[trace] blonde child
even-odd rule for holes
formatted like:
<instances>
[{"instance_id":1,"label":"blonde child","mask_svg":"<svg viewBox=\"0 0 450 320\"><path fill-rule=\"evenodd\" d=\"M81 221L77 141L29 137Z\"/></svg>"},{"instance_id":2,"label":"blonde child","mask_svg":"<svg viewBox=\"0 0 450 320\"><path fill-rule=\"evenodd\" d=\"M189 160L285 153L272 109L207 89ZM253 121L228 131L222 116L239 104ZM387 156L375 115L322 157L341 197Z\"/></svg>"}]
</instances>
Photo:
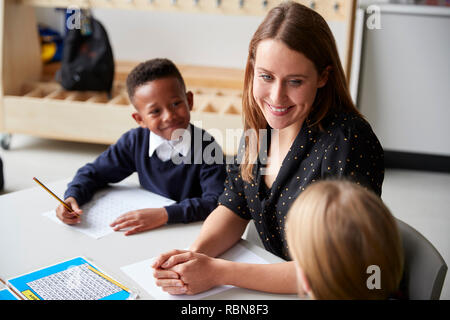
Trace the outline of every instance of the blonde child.
<instances>
[{"instance_id":1,"label":"blonde child","mask_svg":"<svg viewBox=\"0 0 450 320\"><path fill-rule=\"evenodd\" d=\"M387 299L397 292L403 271L403 253L399 232L394 218L378 196L357 184L346 181L320 181L309 186L295 201L289 211L286 225L286 229L289 251L296 264L299 296L306 295L314 299ZM371 278L378 277L379 283Z\"/></svg>"}]
</instances>

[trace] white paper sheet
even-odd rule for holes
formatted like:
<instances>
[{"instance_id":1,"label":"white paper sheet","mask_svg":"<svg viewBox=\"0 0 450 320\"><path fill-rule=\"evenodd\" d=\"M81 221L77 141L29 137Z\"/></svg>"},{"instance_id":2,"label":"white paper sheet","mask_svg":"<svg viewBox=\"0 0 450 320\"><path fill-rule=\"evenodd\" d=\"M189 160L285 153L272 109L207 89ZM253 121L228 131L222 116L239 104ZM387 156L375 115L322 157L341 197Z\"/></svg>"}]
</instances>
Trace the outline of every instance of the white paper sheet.
<instances>
[{"instance_id":1,"label":"white paper sheet","mask_svg":"<svg viewBox=\"0 0 450 320\"><path fill-rule=\"evenodd\" d=\"M122 267L121 270L144 289L145 291L156 299L165 300L193 300L200 299L233 288L233 286L222 286L216 287L204 292L194 295L172 295L163 291L160 287L156 286L154 277L153 276L153 269L151 266L156 257L154 257L146 260ZM270 263L254 253L242 245L237 243L236 245L223 254L218 258L236 262L260 264Z\"/></svg>"},{"instance_id":2,"label":"white paper sheet","mask_svg":"<svg viewBox=\"0 0 450 320\"><path fill-rule=\"evenodd\" d=\"M70 226L70 228L79 231L97 239L113 232L113 230L109 225L120 215L133 210L148 208L159 208L173 204L175 201L169 199L135 186L125 186L121 185L108 188L100 191L95 194L91 201L82 206L83 213L80 224ZM57 218L55 210L46 212L42 214L59 224L66 225Z\"/></svg>"}]
</instances>

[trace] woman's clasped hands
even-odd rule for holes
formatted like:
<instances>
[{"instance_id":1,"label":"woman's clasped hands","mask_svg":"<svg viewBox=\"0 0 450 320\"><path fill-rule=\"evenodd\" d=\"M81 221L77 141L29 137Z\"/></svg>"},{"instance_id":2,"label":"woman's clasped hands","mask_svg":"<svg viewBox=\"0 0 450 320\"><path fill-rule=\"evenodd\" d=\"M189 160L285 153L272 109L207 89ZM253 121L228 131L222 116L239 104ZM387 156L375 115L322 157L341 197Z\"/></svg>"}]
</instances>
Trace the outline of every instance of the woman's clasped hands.
<instances>
[{"instance_id":1,"label":"woman's clasped hands","mask_svg":"<svg viewBox=\"0 0 450 320\"><path fill-rule=\"evenodd\" d=\"M193 295L207 290L214 287L222 284L221 273L222 266L225 260L212 258L204 254L186 250L177 250L175 249L158 256L153 264L155 281L157 286L161 287L163 291L173 295L184 294Z\"/></svg>"}]
</instances>

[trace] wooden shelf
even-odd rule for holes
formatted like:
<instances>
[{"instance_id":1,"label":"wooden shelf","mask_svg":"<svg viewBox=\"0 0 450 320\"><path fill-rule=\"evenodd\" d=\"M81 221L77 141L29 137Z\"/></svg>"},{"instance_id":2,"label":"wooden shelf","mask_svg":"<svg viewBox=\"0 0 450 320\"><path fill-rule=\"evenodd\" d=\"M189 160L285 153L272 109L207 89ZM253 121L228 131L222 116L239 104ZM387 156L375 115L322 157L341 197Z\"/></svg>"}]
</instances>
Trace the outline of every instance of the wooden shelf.
<instances>
[{"instance_id":1,"label":"wooden shelf","mask_svg":"<svg viewBox=\"0 0 450 320\"><path fill-rule=\"evenodd\" d=\"M244 71L239 69L218 67L212 67L188 65L177 65L185 81L187 86L196 87L205 87L229 89L243 90ZM139 62L125 61L115 61L115 81L121 82L125 82L126 78L129 73ZM41 80L46 81L51 81L54 77L56 71L60 69L60 63L58 62L43 65Z\"/></svg>"},{"instance_id":2,"label":"wooden shelf","mask_svg":"<svg viewBox=\"0 0 450 320\"><path fill-rule=\"evenodd\" d=\"M112 144L126 131L137 126L130 114L135 111L127 96L124 84L119 82L114 83L112 98L108 98L106 93L69 91L64 90L57 82L34 82L25 84L19 95L7 95L3 97L4 119L4 127L6 132L23 133L47 138L98 143ZM224 138L227 130L242 129L241 101L242 97L241 90L205 87L188 87L194 94L195 105L191 115L191 122L209 131L223 147L226 154L234 154L237 149L237 141L226 142Z\"/></svg>"},{"instance_id":3,"label":"wooden shelf","mask_svg":"<svg viewBox=\"0 0 450 320\"><path fill-rule=\"evenodd\" d=\"M105 92L89 91L68 91L61 87L61 85L55 82L33 82L24 84L23 88L19 95L5 95L5 97L19 99L36 99L48 102L68 103L81 102L88 104L110 105L132 107L127 95L124 83L118 82L114 82L111 98ZM242 94L241 90L221 88L203 87L196 87L188 86L187 90L193 92L195 101L193 111L214 113L222 115L224 114L241 115L241 104Z\"/></svg>"}]
</instances>

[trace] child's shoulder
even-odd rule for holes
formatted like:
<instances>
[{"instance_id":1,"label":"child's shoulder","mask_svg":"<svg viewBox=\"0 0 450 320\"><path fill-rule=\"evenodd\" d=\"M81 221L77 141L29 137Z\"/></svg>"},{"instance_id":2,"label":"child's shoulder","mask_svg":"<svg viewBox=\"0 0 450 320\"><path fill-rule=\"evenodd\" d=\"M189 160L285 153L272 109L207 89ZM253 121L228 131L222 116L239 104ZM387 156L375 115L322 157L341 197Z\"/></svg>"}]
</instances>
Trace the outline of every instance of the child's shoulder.
<instances>
[{"instance_id":1,"label":"child's shoulder","mask_svg":"<svg viewBox=\"0 0 450 320\"><path fill-rule=\"evenodd\" d=\"M123 136L126 136L134 138L139 138L144 137L149 135L150 131L148 128L136 127L137 128L133 128L124 133Z\"/></svg>"},{"instance_id":2,"label":"child's shoulder","mask_svg":"<svg viewBox=\"0 0 450 320\"><path fill-rule=\"evenodd\" d=\"M131 129L124 133L122 135L117 142L119 144L125 143L129 145L130 144L138 143L144 141L146 138L148 141L148 137L150 132L151 131L146 128L139 127Z\"/></svg>"}]
</instances>

